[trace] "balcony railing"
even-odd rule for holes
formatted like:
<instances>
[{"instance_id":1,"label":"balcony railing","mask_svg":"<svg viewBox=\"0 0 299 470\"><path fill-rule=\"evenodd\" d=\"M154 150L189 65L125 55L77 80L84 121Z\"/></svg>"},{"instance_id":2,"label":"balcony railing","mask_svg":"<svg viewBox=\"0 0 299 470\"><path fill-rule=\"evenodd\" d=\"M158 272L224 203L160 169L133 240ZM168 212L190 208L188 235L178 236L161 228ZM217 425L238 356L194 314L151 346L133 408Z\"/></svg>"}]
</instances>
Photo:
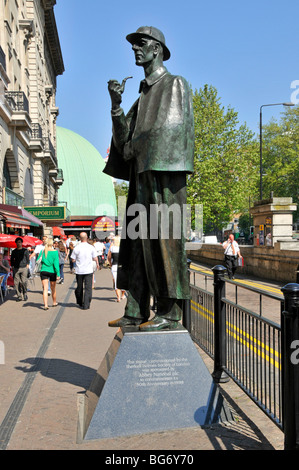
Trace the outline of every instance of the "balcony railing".
<instances>
[{"instance_id":1,"label":"balcony railing","mask_svg":"<svg viewBox=\"0 0 299 470\"><path fill-rule=\"evenodd\" d=\"M57 174L56 180L57 178L57 180L61 180L65 179L63 177L63 171L62 169L58 169Z\"/></svg>"},{"instance_id":2,"label":"balcony railing","mask_svg":"<svg viewBox=\"0 0 299 470\"><path fill-rule=\"evenodd\" d=\"M51 153L53 156L54 158L55 156L55 149L49 137L44 137L43 140L44 146L44 150Z\"/></svg>"},{"instance_id":3,"label":"balcony railing","mask_svg":"<svg viewBox=\"0 0 299 470\"><path fill-rule=\"evenodd\" d=\"M20 91L9 91L5 92L5 97L9 104L9 105L13 111L23 111L29 113L29 103L27 98L24 92Z\"/></svg>"},{"instance_id":4,"label":"balcony railing","mask_svg":"<svg viewBox=\"0 0 299 470\"><path fill-rule=\"evenodd\" d=\"M36 140L42 140L43 138L42 128L41 127L39 123L32 123L31 126L31 130L30 135L31 139Z\"/></svg>"},{"instance_id":5,"label":"balcony railing","mask_svg":"<svg viewBox=\"0 0 299 470\"><path fill-rule=\"evenodd\" d=\"M30 139L30 150L34 151L36 153L40 153L43 149L44 144L43 141L43 134L41 125L38 123L31 123L31 129L27 131Z\"/></svg>"},{"instance_id":6,"label":"balcony railing","mask_svg":"<svg viewBox=\"0 0 299 470\"><path fill-rule=\"evenodd\" d=\"M5 96L6 102L11 111L9 126L15 127L19 131L25 132L29 130L31 126L31 121L29 113L29 103L27 98L23 91L6 91Z\"/></svg>"},{"instance_id":7,"label":"balcony railing","mask_svg":"<svg viewBox=\"0 0 299 470\"><path fill-rule=\"evenodd\" d=\"M10 188L5 187L4 190L4 204L15 206L23 206L25 198L11 190Z\"/></svg>"},{"instance_id":8,"label":"balcony railing","mask_svg":"<svg viewBox=\"0 0 299 470\"><path fill-rule=\"evenodd\" d=\"M57 167L57 161L56 152L54 147L49 137L44 137L43 140L44 161L47 162L50 167L55 168Z\"/></svg>"},{"instance_id":9,"label":"balcony railing","mask_svg":"<svg viewBox=\"0 0 299 470\"><path fill-rule=\"evenodd\" d=\"M51 177L53 181L56 186L60 186L62 185L64 181L63 174L63 170L58 168L54 168L49 170L49 176Z\"/></svg>"}]
</instances>

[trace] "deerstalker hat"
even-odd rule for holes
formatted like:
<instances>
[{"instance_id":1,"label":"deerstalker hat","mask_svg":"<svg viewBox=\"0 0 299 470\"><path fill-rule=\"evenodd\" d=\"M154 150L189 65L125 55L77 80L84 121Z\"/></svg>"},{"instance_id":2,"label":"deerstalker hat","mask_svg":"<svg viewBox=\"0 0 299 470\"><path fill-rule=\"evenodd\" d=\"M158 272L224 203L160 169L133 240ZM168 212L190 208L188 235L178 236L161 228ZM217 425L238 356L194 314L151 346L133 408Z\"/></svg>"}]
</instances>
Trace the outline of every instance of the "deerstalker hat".
<instances>
[{"instance_id":1,"label":"deerstalker hat","mask_svg":"<svg viewBox=\"0 0 299 470\"><path fill-rule=\"evenodd\" d=\"M150 26L143 26L139 28L138 27L137 31L126 36L126 39L132 44L133 44L135 40L145 36L149 38L153 39L161 43L164 52L163 56L163 60L165 61L169 59L171 54L165 43L165 37L163 33L158 29L154 27Z\"/></svg>"}]
</instances>

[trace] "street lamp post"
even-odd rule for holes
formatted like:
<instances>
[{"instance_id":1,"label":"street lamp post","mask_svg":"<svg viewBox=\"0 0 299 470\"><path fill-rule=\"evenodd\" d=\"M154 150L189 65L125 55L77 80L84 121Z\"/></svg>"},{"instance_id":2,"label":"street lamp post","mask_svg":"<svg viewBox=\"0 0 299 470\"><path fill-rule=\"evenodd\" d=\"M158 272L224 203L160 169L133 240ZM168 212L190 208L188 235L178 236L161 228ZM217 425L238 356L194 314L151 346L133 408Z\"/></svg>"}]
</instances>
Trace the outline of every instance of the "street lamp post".
<instances>
[{"instance_id":1,"label":"street lamp post","mask_svg":"<svg viewBox=\"0 0 299 470\"><path fill-rule=\"evenodd\" d=\"M260 106L260 200L264 199L263 198L262 179L263 168L262 153L262 108L268 106L276 106L280 105L287 106L294 106L294 103L290 102L286 103L283 103L267 104Z\"/></svg>"}]
</instances>

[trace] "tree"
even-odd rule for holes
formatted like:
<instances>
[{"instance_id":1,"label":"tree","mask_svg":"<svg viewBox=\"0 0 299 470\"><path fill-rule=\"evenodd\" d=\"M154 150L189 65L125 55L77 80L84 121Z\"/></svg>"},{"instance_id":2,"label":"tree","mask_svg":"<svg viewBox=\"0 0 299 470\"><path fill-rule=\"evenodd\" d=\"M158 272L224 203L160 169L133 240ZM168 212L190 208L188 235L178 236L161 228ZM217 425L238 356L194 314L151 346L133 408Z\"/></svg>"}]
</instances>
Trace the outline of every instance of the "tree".
<instances>
[{"instance_id":1,"label":"tree","mask_svg":"<svg viewBox=\"0 0 299 470\"><path fill-rule=\"evenodd\" d=\"M258 189L259 165L258 143L254 139L254 135L245 124L239 126L237 113L231 106L226 110L221 106L216 87L205 85L201 90L193 92L193 99L195 126L195 166L194 173L188 177L187 187L188 203L192 205L203 204L204 233L219 230L237 214L248 209L249 205L249 198L254 199Z\"/></svg>"},{"instance_id":2,"label":"tree","mask_svg":"<svg viewBox=\"0 0 299 470\"><path fill-rule=\"evenodd\" d=\"M294 202L299 204L299 184L298 186L299 175L299 106L292 108L286 108L282 115L281 121L271 120L269 124L263 126L263 170L265 174L263 176L263 193L269 195L272 190L275 197L292 197Z\"/></svg>"},{"instance_id":3,"label":"tree","mask_svg":"<svg viewBox=\"0 0 299 470\"><path fill-rule=\"evenodd\" d=\"M115 192L116 200L118 200L118 197L123 196L127 197L128 193L128 184L126 181L120 180L118 180L114 182L114 188Z\"/></svg>"}]
</instances>

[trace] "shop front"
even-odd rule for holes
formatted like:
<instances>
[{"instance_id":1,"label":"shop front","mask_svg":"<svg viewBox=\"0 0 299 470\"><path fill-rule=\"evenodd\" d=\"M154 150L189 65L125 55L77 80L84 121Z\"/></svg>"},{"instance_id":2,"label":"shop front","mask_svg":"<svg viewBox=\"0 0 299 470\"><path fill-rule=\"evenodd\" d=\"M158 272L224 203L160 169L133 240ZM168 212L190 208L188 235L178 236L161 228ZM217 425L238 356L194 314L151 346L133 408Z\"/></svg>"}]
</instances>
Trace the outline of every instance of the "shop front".
<instances>
[{"instance_id":1,"label":"shop front","mask_svg":"<svg viewBox=\"0 0 299 470\"><path fill-rule=\"evenodd\" d=\"M86 232L90 238L98 238L99 240L103 240L112 234L116 234L118 230L118 223L117 218L104 216L97 217L72 217L70 222L64 223L62 225L63 230L67 236L73 235L77 238L81 232Z\"/></svg>"},{"instance_id":2,"label":"shop front","mask_svg":"<svg viewBox=\"0 0 299 470\"><path fill-rule=\"evenodd\" d=\"M0 204L0 220L1 218L0 227L0 233L7 234L24 236L25 235L30 234L36 237L40 238L43 234L44 225L42 221L25 210L19 207L5 204Z\"/></svg>"},{"instance_id":3,"label":"shop front","mask_svg":"<svg viewBox=\"0 0 299 470\"><path fill-rule=\"evenodd\" d=\"M63 222L67 222L70 218L70 214L66 206L34 206L32 207L26 207L25 210L35 217L40 219L44 224L44 234L48 236L53 237L54 235L53 231L57 230L57 228L62 227Z\"/></svg>"}]
</instances>

